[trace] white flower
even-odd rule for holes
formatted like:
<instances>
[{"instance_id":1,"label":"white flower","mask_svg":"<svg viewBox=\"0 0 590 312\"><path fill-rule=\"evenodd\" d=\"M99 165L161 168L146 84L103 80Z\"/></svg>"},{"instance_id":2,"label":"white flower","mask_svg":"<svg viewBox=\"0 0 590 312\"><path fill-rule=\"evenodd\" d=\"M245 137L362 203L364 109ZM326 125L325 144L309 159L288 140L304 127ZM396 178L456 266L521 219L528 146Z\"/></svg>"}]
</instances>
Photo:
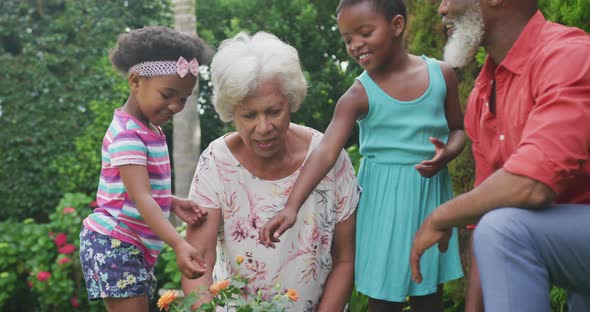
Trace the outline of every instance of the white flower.
<instances>
[{"instance_id":1,"label":"white flower","mask_svg":"<svg viewBox=\"0 0 590 312\"><path fill-rule=\"evenodd\" d=\"M84 256L85 256L85 260L90 260L88 259L92 258L93 254L93 250L92 248L88 248Z\"/></svg>"},{"instance_id":2,"label":"white flower","mask_svg":"<svg viewBox=\"0 0 590 312\"><path fill-rule=\"evenodd\" d=\"M104 254L100 253L97 253L95 257L95 260L102 265L103 264L105 263L105 258Z\"/></svg>"}]
</instances>

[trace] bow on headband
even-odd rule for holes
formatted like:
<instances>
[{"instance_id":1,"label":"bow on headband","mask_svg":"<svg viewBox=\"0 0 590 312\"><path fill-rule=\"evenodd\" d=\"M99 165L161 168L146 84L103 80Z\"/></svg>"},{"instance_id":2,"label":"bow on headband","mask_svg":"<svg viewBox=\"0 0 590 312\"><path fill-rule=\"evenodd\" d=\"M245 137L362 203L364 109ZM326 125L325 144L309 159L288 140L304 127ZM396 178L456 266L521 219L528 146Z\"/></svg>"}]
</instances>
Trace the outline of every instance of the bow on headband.
<instances>
[{"instance_id":1,"label":"bow on headband","mask_svg":"<svg viewBox=\"0 0 590 312\"><path fill-rule=\"evenodd\" d=\"M187 75L189 71L196 77L198 76L199 70L199 66L198 62L195 57L189 61L191 62L188 62L184 57L180 56L176 65L177 69L177 72L180 77L183 78Z\"/></svg>"}]
</instances>

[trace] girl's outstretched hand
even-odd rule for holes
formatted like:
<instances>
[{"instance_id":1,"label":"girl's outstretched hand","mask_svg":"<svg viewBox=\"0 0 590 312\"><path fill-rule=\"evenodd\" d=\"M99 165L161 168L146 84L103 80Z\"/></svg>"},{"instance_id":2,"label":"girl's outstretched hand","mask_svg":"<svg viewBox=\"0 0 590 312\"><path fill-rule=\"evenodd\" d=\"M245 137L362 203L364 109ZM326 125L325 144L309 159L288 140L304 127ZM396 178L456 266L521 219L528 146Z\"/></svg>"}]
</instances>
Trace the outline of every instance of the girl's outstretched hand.
<instances>
[{"instance_id":1,"label":"girl's outstretched hand","mask_svg":"<svg viewBox=\"0 0 590 312\"><path fill-rule=\"evenodd\" d=\"M287 230L292 227L296 220L297 212L293 209L284 208L283 210L278 213L263 225L259 232L259 239L262 244L266 247L276 248L274 243L280 242L279 237Z\"/></svg>"},{"instance_id":2,"label":"girl's outstretched hand","mask_svg":"<svg viewBox=\"0 0 590 312\"><path fill-rule=\"evenodd\" d=\"M417 232L414 238L410 255L410 262L412 274L412 280L416 283L421 283L422 279L422 276L420 268L420 259L424 252L438 242L439 251L444 252L448 249L449 240L452 234L452 229L443 230L435 228L430 217L424 221L424 222Z\"/></svg>"},{"instance_id":3,"label":"girl's outstretched hand","mask_svg":"<svg viewBox=\"0 0 590 312\"><path fill-rule=\"evenodd\" d=\"M433 158L429 160L424 160L419 164L415 165L415 169L424 177L429 178L435 175L442 168L446 165L446 147L445 143L438 139L431 137L429 139L431 143L435 146L435 154Z\"/></svg>"},{"instance_id":4,"label":"girl's outstretched hand","mask_svg":"<svg viewBox=\"0 0 590 312\"><path fill-rule=\"evenodd\" d=\"M190 225L193 225L198 223L205 219L207 215L207 210L200 208L193 200L185 199L175 198L172 203L171 210L174 213L183 221Z\"/></svg>"}]
</instances>

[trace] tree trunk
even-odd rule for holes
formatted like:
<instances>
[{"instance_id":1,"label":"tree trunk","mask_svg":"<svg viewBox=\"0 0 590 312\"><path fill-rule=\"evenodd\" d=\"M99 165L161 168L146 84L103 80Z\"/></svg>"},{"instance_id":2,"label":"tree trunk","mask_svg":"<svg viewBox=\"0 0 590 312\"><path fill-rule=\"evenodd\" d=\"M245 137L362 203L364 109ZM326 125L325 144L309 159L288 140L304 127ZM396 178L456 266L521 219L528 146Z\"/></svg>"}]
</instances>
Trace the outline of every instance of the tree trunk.
<instances>
[{"instance_id":1,"label":"tree trunk","mask_svg":"<svg viewBox=\"0 0 590 312\"><path fill-rule=\"evenodd\" d=\"M183 111L177 114L173 118L173 147L174 183L175 194L180 197L187 197L192 178L195 171L200 150L200 126L198 109L197 105L198 95L198 84L193 91L193 95L189 98ZM174 10L174 29L181 32L190 33L196 33L195 0L173 0Z\"/></svg>"}]
</instances>

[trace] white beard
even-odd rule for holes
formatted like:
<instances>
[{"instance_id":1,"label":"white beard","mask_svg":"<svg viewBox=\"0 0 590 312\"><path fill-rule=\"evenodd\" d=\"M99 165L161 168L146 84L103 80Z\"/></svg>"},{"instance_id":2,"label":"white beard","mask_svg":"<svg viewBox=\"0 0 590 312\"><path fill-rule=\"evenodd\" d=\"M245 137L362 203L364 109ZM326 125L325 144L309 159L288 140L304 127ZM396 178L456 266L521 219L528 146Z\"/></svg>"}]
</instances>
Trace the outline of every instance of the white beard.
<instances>
[{"instance_id":1,"label":"white beard","mask_svg":"<svg viewBox=\"0 0 590 312\"><path fill-rule=\"evenodd\" d=\"M452 68L459 68L468 65L473 59L478 49L481 44L484 33L484 26L480 8L480 5L475 5L472 9L468 10L465 14L453 20L446 20L447 22L451 22L453 26L453 32L451 36L448 40L444 48L444 59Z\"/></svg>"}]
</instances>

